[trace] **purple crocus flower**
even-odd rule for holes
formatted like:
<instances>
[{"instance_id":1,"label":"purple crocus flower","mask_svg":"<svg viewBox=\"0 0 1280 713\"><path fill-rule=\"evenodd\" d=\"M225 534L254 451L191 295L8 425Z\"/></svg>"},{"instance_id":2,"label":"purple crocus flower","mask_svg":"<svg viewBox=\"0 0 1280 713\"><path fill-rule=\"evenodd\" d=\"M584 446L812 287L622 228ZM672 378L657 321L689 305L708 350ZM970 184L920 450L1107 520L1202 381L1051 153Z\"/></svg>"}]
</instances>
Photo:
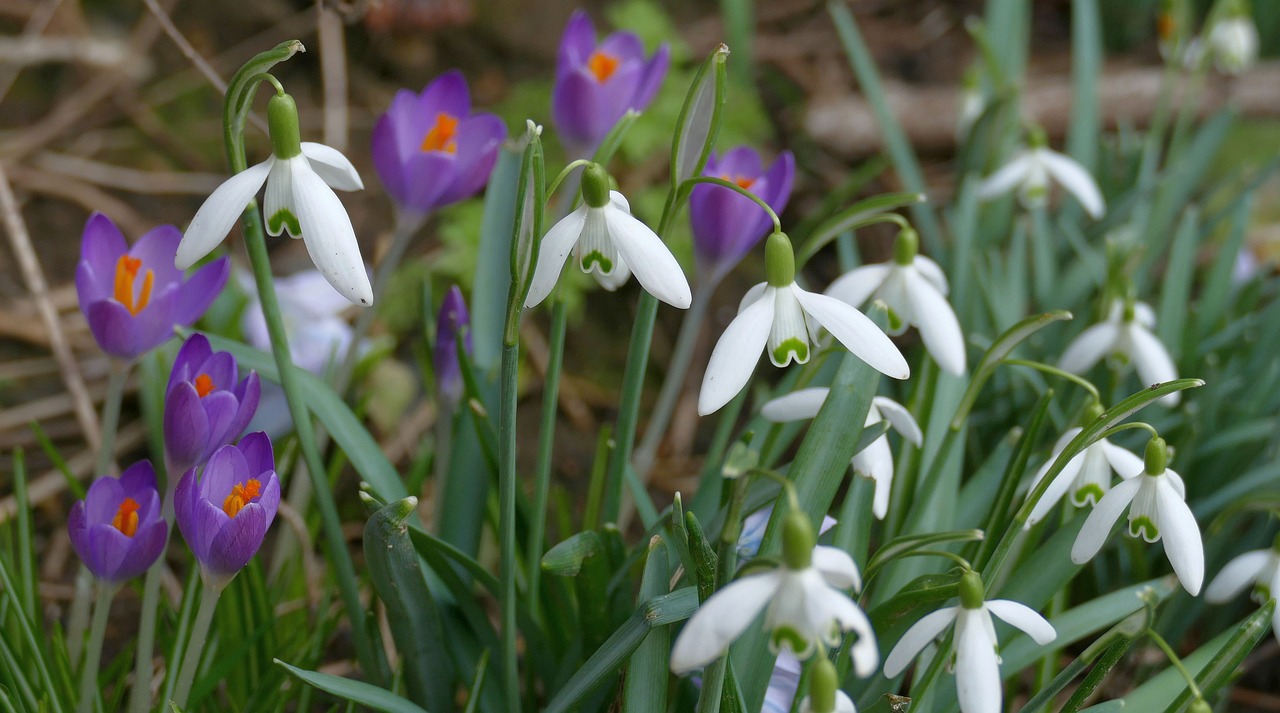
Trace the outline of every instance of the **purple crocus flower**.
<instances>
[{"instance_id":1,"label":"purple crocus flower","mask_svg":"<svg viewBox=\"0 0 1280 713\"><path fill-rule=\"evenodd\" d=\"M168 524L162 516L154 469L149 460L141 460L128 468L118 477L105 476L95 480L87 491L85 499L76 502L68 516L68 530L73 547L86 566L98 579L115 583L126 581L146 571L162 553L168 540Z\"/></svg>"},{"instance_id":2,"label":"purple crocus flower","mask_svg":"<svg viewBox=\"0 0 1280 713\"><path fill-rule=\"evenodd\" d=\"M403 209L422 214L474 195L487 183L500 145L506 136L506 127L498 117L489 113L472 113L468 86L461 72L455 70L443 73L418 94L403 89L397 92L388 111L380 117L373 130L371 151L377 172L388 192Z\"/></svg>"},{"instance_id":3,"label":"purple crocus flower","mask_svg":"<svg viewBox=\"0 0 1280 713\"><path fill-rule=\"evenodd\" d=\"M700 274L707 276L721 276L739 262L772 229L772 223L766 212L748 198L722 186L699 184L694 187L689 199L689 211L694 237L694 248ZM759 153L751 148L739 145L719 157L712 152L703 173L733 182L764 200L777 213L783 213L790 196L795 170L794 156L788 151L783 151L765 171Z\"/></svg>"},{"instance_id":4,"label":"purple crocus flower","mask_svg":"<svg viewBox=\"0 0 1280 713\"><path fill-rule=\"evenodd\" d=\"M200 317L219 294L229 275L229 259L221 258L201 267L188 279L173 264L182 233L173 225L162 225L146 233L131 248L115 224L103 213L94 213L86 223L82 237L81 257L75 278L80 307L98 344L106 353L125 359L132 359L160 345L172 335L174 327L190 325Z\"/></svg>"},{"instance_id":5,"label":"purple crocus flower","mask_svg":"<svg viewBox=\"0 0 1280 713\"><path fill-rule=\"evenodd\" d=\"M181 472L204 463L218 447L234 441L248 425L258 405L260 386L257 374L253 371L237 383L238 369L234 358L229 352L213 352L208 340L204 335L196 334L189 337L177 354L166 392L164 418L165 449L171 472Z\"/></svg>"},{"instance_id":6,"label":"purple crocus flower","mask_svg":"<svg viewBox=\"0 0 1280 713\"><path fill-rule=\"evenodd\" d=\"M463 387L463 380L457 352L457 343L460 332L464 341L464 348L469 355L472 348L469 315L461 290L456 286L451 287L442 303L437 320L436 342L434 349L434 368L438 391L442 399L450 405L456 404L462 395Z\"/></svg>"},{"instance_id":7,"label":"purple crocus flower","mask_svg":"<svg viewBox=\"0 0 1280 713\"><path fill-rule=\"evenodd\" d=\"M198 480L194 467L182 476L175 493L175 514L181 532L202 568L203 576L223 585L235 576L257 552L276 513L280 498L280 486L275 470L271 440L264 432L247 434L237 445L223 446L213 453Z\"/></svg>"},{"instance_id":8,"label":"purple crocus flower","mask_svg":"<svg viewBox=\"0 0 1280 713\"><path fill-rule=\"evenodd\" d=\"M553 96L552 117L565 145L575 157L584 157L590 154L628 109L643 111L653 99L667 71L670 60L670 47L664 42L647 61L641 40L632 32L616 32L597 43L594 25L585 11L577 9L571 17L560 43Z\"/></svg>"}]
</instances>

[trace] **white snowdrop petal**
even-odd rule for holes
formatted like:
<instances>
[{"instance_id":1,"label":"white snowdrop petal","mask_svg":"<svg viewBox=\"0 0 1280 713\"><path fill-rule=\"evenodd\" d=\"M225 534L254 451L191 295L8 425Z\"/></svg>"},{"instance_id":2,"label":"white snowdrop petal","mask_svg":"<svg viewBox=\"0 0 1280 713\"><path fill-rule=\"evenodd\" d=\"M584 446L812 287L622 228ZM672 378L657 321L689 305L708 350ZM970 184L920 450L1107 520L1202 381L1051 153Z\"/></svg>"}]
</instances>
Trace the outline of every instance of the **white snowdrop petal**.
<instances>
[{"instance_id":1,"label":"white snowdrop petal","mask_svg":"<svg viewBox=\"0 0 1280 713\"><path fill-rule=\"evenodd\" d=\"M853 354L881 373L896 379L907 379L910 375L910 370L905 359L887 335L860 311L835 298L805 291L792 284L791 290L807 314L811 316Z\"/></svg>"},{"instance_id":2,"label":"white snowdrop petal","mask_svg":"<svg viewBox=\"0 0 1280 713\"><path fill-rule=\"evenodd\" d=\"M1044 617L1034 610L1024 604L1010 600L990 600L985 603L990 613L1004 621L1028 634L1036 643L1043 646L1053 641L1056 637L1056 631Z\"/></svg>"},{"instance_id":3,"label":"white snowdrop petal","mask_svg":"<svg viewBox=\"0 0 1280 713\"><path fill-rule=\"evenodd\" d=\"M815 417L828 396L830 389L825 387L812 387L801 389L769 401L762 407L761 414L765 419L774 422L786 422L807 419Z\"/></svg>"},{"instance_id":4,"label":"white snowdrop petal","mask_svg":"<svg viewBox=\"0 0 1280 713\"><path fill-rule=\"evenodd\" d=\"M1173 380L1177 378L1176 368L1166 348L1154 334L1137 324L1131 324L1127 327L1133 351L1131 357L1142 383L1148 386ZM1175 392L1160 399L1161 403L1167 406L1176 406L1180 399L1180 392Z\"/></svg>"},{"instance_id":5,"label":"white snowdrop petal","mask_svg":"<svg viewBox=\"0 0 1280 713\"><path fill-rule=\"evenodd\" d=\"M1108 537L1115 523L1129 504L1137 494L1142 484L1141 477L1123 481L1105 495L1095 506L1086 519L1071 550L1071 559L1076 564L1083 564L1096 555Z\"/></svg>"},{"instance_id":6,"label":"white snowdrop petal","mask_svg":"<svg viewBox=\"0 0 1280 713\"><path fill-rule=\"evenodd\" d=\"M1095 219L1100 219L1105 211L1105 201L1093 177L1076 161L1062 154L1043 147L1039 152L1039 159L1054 179L1075 197L1086 211Z\"/></svg>"},{"instance_id":7,"label":"white snowdrop petal","mask_svg":"<svg viewBox=\"0 0 1280 713\"><path fill-rule=\"evenodd\" d=\"M312 169L331 187L338 190L348 191L363 190L363 182L351 162L338 150L323 144L312 142L301 142L302 153L310 163Z\"/></svg>"},{"instance_id":8,"label":"white snowdrop petal","mask_svg":"<svg viewBox=\"0 0 1280 713\"><path fill-rule=\"evenodd\" d=\"M961 611L957 622L955 678L958 699L962 713L1000 713L1002 705L1002 689L995 641L987 632L987 613L982 609Z\"/></svg>"},{"instance_id":9,"label":"white snowdrop petal","mask_svg":"<svg viewBox=\"0 0 1280 713\"><path fill-rule=\"evenodd\" d=\"M914 323L928 352L943 371L956 376L963 376L966 366L965 340L956 315L946 298L930 282L917 272L911 271L904 276L906 283L906 295Z\"/></svg>"},{"instance_id":10,"label":"white snowdrop petal","mask_svg":"<svg viewBox=\"0 0 1280 713\"><path fill-rule=\"evenodd\" d=\"M914 268L942 294L945 296L949 293L949 287L947 278L944 271L937 262L923 255L916 255L913 261Z\"/></svg>"},{"instance_id":11,"label":"white snowdrop petal","mask_svg":"<svg viewBox=\"0 0 1280 713\"><path fill-rule=\"evenodd\" d=\"M551 292L557 283L565 261L582 234L586 218L587 209L584 205L558 221L545 235L540 242L537 262L524 306L530 308L542 302Z\"/></svg>"},{"instance_id":12,"label":"white snowdrop petal","mask_svg":"<svg viewBox=\"0 0 1280 713\"><path fill-rule=\"evenodd\" d=\"M294 195L293 202L308 253L319 271L339 293L355 304L372 306L373 294L368 275L350 219L340 200L324 181L300 161L292 166Z\"/></svg>"},{"instance_id":13,"label":"white snowdrop petal","mask_svg":"<svg viewBox=\"0 0 1280 713\"><path fill-rule=\"evenodd\" d=\"M873 512L879 520L887 513L888 497L888 487L892 481L894 465L892 452L887 437L881 436L853 456L850 464L858 474L873 479L875 486L875 493L873 497Z\"/></svg>"},{"instance_id":14,"label":"white snowdrop petal","mask_svg":"<svg viewBox=\"0 0 1280 713\"><path fill-rule=\"evenodd\" d=\"M752 622L757 614L776 593L782 581L783 573L776 571L742 578L719 590L699 607L686 623L675 643L670 656L670 668L675 673L680 674L705 666L723 654L729 646Z\"/></svg>"},{"instance_id":15,"label":"white snowdrop petal","mask_svg":"<svg viewBox=\"0 0 1280 713\"><path fill-rule=\"evenodd\" d=\"M956 618L959 607L948 607L930 613L919 620L904 633L885 660L884 673L885 677L893 678L902 672L912 660Z\"/></svg>"},{"instance_id":16,"label":"white snowdrop petal","mask_svg":"<svg viewBox=\"0 0 1280 713\"><path fill-rule=\"evenodd\" d=\"M881 264L863 265L855 268L839 278L827 287L825 294L855 307L861 307L883 283L892 268L891 264Z\"/></svg>"},{"instance_id":17,"label":"white snowdrop petal","mask_svg":"<svg viewBox=\"0 0 1280 713\"><path fill-rule=\"evenodd\" d=\"M842 590L851 588L858 591L861 587L861 580L855 563L850 555L840 548L819 545L814 548L812 558L812 566L821 572L827 583L836 588Z\"/></svg>"},{"instance_id":18,"label":"white snowdrop petal","mask_svg":"<svg viewBox=\"0 0 1280 713\"><path fill-rule=\"evenodd\" d=\"M1143 458L1125 449L1110 443L1107 439L1102 439L1095 446L1101 449L1112 469L1122 478L1131 478L1143 472L1145 467Z\"/></svg>"},{"instance_id":19,"label":"white snowdrop petal","mask_svg":"<svg viewBox=\"0 0 1280 713\"><path fill-rule=\"evenodd\" d=\"M1178 496L1185 500L1186 496L1185 484L1181 476L1171 469L1166 468L1164 475L1169 478L1168 482Z\"/></svg>"},{"instance_id":20,"label":"white snowdrop petal","mask_svg":"<svg viewBox=\"0 0 1280 713\"><path fill-rule=\"evenodd\" d=\"M1156 322L1156 315L1154 310L1147 302L1135 301L1133 308L1135 322L1148 330L1154 329ZM1116 300L1121 314L1123 310L1123 305L1122 301Z\"/></svg>"},{"instance_id":21,"label":"white snowdrop petal","mask_svg":"<svg viewBox=\"0 0 1280 713\"><path fill-rule=\"evenodd\" d=\"M1161 533L1167 556L1179 580L1192 596L1197 596L1203 583L1204 571L1204 552L1200 531L1194 516L1185 502L1168 483L1162 482L1156 485L1157 509L1160 520Z\"/></svg>"},{"instance_id":22,"label":"white snowdrop petal","mask_svg":"<svg viewBox=\"0 0 1280 713\"><path fill-rule=\"evenodd\" d=\"M876 396L873 400L873 404L898 433L902 435L907 441L918 447L922 445L923 434L916 420L907 408L899 403L886 397Z\"/></svg>"},{"instance_id":23,"label":"white snowdrop petal","mask_svg":"<svg viewBox=\"0 0 1280 713\"><path fill-rule=\"evenodd\" d=\"M1086 371L1113 349L1119 336L1119 326L1111 322L1103 322L1088 327L1069 344L1059 360L1058 367L1069 372L1079 374Z\"/></svg>"},{"instance_id":24,"label":"white snowdrop petal","mask_svg":"<svg viewBox=\"0 0 1280 713\"><path fill-rule=\"evenodd\" d=\"M691 303L691 290L681 267L666 245L648 226L624 211L606 209L606 217L613 245L644 289L658 299L679 309L687 309Z\"/></svg>"},{"instance_id":25,"label":"white snowdrop petal","mask_svg":"<svg viewBox=\"0 0 1280 713\"><path fill-rule=\"evenodd\" d=\"M226 180L207 198L190 222L176 251L175 264L178 269L186 270L212 251L226 236L267 178L274 160L270 158L264 162L250 167Z\"/></svg>"},{"instance_id":26,"label":"white snowdrop petal","mask_svg":"<svg viewBox=\"0 0 1280 713\"><path fill-rule=\"evenodd\" d=\"M990 200L1008 193L1024 181L1032 168L1033 158L1025 151L1019 153L1014 159L991 175L984 179L979 186L977 196L981 200Z\"/></svg>"},{"instance_id":27,"label":"white snowdrop petal","mask_svg":"<svg viewBox=\"0 0 1280 713\"><path fill-rule=\"evenodd\" d=\"M1275 555L1269 550L1264 549L1247 552L1230 560L1210 583L1205 590L1205 600L1211 603L1219 604L1227 602L1242 593L1253 584Z\"/></svg>"},{"instance_id":28,"label":"white snowdrop petal","mask_svg":"<svg viewBox=\"0 0 1280 713\"><path fill-rule=\"evenodd\" d=\"M1053 480L1033 509L1024 527L1028 529L1042 520L1062 498L1068 491L1085 464L1086 453L1082 452L1070 460ZM1034 489L1045 476L1060 452L1056 451L1052 458L1039 469L1030 488Z\"/></svg>"},{"instance_id":29,"label":"white snowdrop petal","mask_svg":"<svg viewBox=\"0 0 1280 713\"><path fill-rule=\"evenodd\" d=\"M268 235L278 236L287 231L291 238L302 238L300 226L291 224L297 219L297 210L294 206L293 187L293 176L295 160L276 160L272 166L266 182L263 208L265 227Z\"/></svg>"},{"instance_id":30,"label":"white snowdrop petal","mask_svg":"<svg viewBox=\"0 0 1280 713\"><path fill-rule=\"evenodd\" d=\"M774 314L774 300L772 294L766 294L739 314L726 329L715 346L707 365L700 391L698 406L699 414L705 416L718 410L735 397L748 382L759 358L767 343Z\"/></svg>"}]
</instances>

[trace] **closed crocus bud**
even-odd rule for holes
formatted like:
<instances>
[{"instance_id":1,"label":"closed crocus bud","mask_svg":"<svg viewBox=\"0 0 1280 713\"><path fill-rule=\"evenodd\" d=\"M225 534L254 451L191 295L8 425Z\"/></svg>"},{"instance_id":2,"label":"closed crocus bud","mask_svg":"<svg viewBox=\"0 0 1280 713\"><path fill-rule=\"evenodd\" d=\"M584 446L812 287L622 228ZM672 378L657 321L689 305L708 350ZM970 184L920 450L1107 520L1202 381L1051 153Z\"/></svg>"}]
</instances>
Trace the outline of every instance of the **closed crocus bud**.
<instances>
[{"instance_id":1,"label":"closed crocus bud","mask_svg":"<svg viewBox=\"0 0 1280 713\"><path fill-rule=\"evenodd\" d=\"M452 286L441 305L437 320L436 344L434 348L433 361L438 392L440 397L451 406L456 405L463 393L463 382L457 347L458 337L462 336L465 351L470 355L472 348L472 339L470 331L469 315L461 290L456 286Z\"/></svg>"},{"instance_id":2,"label":"closed crocus bud","mask_svg":"<svg viewBox=\"0 0 1280 713\"><path fill-rule=\"evenodd\" d=\"M372 133L372 155L377 172L388 192L403 209L420 214L425 214L474 195L486 186L499 149L508 132L501 119L490 113L472 112L468 86L461 72L454 70L441 75L417 93L402 89L395 96L389 109L379 119Z\"/></svg>"},{"instance_id":3,"label":"closed crocus bud","mask_svg":"<svg viewBox=\"0 0 1280 713\"><path fill-rule=\"evenodd\" d=\"M700 273L707 276L720 275L732 268L769 233L772 223L766 212L748 198L722 186L701 184L694 186L689 199L689 213L693 232L695 253ZM720 156L711 154L704 169L704 175L717 177L733 182L759 197L780 215L785 208L790 196L795 170L794 156L784 150L766 170L758 153L749 147L739 146Z\"/></svg>"},{"instance_id":4,"label":"closed crocus bud","mask_svg":"<svg viewBox=\"0 0 1280 713\"><path fill-rule=\"evenodd\" d=\"M247 426L255 413L259 400L260 386L257 374L252 371L243 379L237 381L238 371L234 357L229 352L214 352L204 334L194 334L184 343L175 360L166 391L164 421L165 450L170 469L177 473L203 464L217 448L235 440Z\"/></svg>"},{"instance_id":5,"label":"closed crocus bud","mask_svg":"<svg viewBox=\"0 0 1280 713\"><path fill-rule=\"evenodd\" d=\"M68 530L73 547L87 568L100 580L115 583L126 581L146 571L161 554L167 542L168 524L162 516L154 469L149 461L143 460L127 468L118 478L107 476L95 480L88 490L85 499L76 502L68 516Z\"/></svg>"},{"instance_id":6,"label":"closed crocus bud","mask_svg":"<svg viewBox=\"0 0 1280 713\"><path fill-rule=\"evenodd\" d=\"M175 496L175 509L178 526L201 567L203 576L210 584L223 585L233 578L257 552L276 514L280 498L279 482L275 471L272 443L265 433L255 432L246 436L236 445L223 446L212 455L198 480L195 469L187 470L178 485Z\"/></svg>"},{"instance_id":7,"label":"closed crocus bud","mask_svg":"<svg viewBox=\"0 0 1280 713\"><path fill-rule=\"evenodd\" d=\"M557 62L557 71L553 94L552 118L563 141L575 157L586 157L595 149L625 112L631 109L642 112L653 99L667 71L670 59L670 50L667 44L661 44L652 57L646 59L641 40L631 32L615 32L597 43L594 25L585 11L577 10L571 17L561 41Z\"/></svg>"},{"instance_id":8,"label":"closed crocus bud","mask_svg":"<svg viewBox=\"0 0 1280 713\"><path fill-rule=\"evenodd\" d=\"M174 326L189 326L201 316L221 291L229 275L229 260L222 258L203 266L188 279L173 263L183 235L172 225L163 225L151 230L130 247L118 227L103 213L94 213L87 222L82 235L81 256L75 279L80 308L99 346L107 353L123 359L133 359L165 342L173 333Z\"/></svg>"}]
</instances>

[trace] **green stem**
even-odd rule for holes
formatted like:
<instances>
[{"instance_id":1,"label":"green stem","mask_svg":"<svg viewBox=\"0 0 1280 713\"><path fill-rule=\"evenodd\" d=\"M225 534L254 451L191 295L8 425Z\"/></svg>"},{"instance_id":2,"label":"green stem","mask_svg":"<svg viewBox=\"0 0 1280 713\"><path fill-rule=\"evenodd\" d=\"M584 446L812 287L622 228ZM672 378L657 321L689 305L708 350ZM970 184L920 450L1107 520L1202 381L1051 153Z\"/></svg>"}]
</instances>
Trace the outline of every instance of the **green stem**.
<instances>
[{"instance_id":1,"label":"green stem","mask_svg":"<svg viewBox=\"0 0 1280 713\"><path fill-rule=\"evenodd\" d=\"M1195 678L1185 666L1180 658L1164 638L1153 629L1148 629L1147 635L1166 655L1174 667L1186 681L1194 699L1203 699L1203 695L1196 682Z\"/></svg>"},{"instance_id":2,"label":"green stem","mask_svg":"<svg viewBox=\"0 0 1280 713\"><path fill-rule=\"evenodd\" d=\"M519 346L518 339L504 345L501 360L499 431L499 487L500 589L502 672L507 709L514 713L520 710L519 678L517 646L516 535L516 412Z\"/></svg>"},{"instance_id":3,"label":"green stem","mask_svg":"<svg viewBox=\"0 0 1280 713\"><path fill-rule=\"evenodd\" d=\"M540 621L540 560L543 553L545 529L556 421L558 409L558 396L563 358L567 316L566 302L557 298L553 305L549 341L549 356L544 382L538 453L535 474L535 492L531 518L531 529L527 559L529 566L529 605L531 617L534 621Z\"/></svg>"},{"instance_id":4,"label":"green stem","mask_svg":"<svg viewBox=\"0 0 1280 713\"><path fill-rule=\"evenodd\" d=\"M1050 375L1068 380L1086 390L1091 396L1094 403L1101 404L1101 397L1095 385L1082 377L1045 363L1019 359L1005 359L1001 362L1006 365L1023 366L1028 367Z\"/></svg>"},{"instance_id":5,"label":"green stem","mask_svg":"<svg viewBox=\"0 0 1280 713\"><path fill-rule=\"evenodd\" d=\"M152 700L150 686L153 673L153 658L156 626L159 610L160 585L164 566L162 557L146 571L135 655L134 679L128 706L129 713L145 713L151 708ZM170 474L162 507L162 514L172 531L174 519L174 493L179 475L176 469L166 464L166 470Z\"/></svg>"},{"instance_id":6,"label":"green stem","mask_svg":"<svg viewBox=\"0 0 1280 713\"><path fill-rule=\"evenodd\" d=\"M100 580L97 584L97 595L85 658L81 672L79 704L77 708L78 713L89 713L94 710L98 695L98 675L101 657L102 646L111 606L118 585Z\"/></svg>"},{"instance_id":7,"label":"green stem","mask_svg":"<svg viewBox=\"0 0 1280 713\"><path fill-rule=\"evenodd\" d=\"M208 582L202 577L203 585L199 604L186 649L182 657L178 675L174 689L172 700L179 710L185 709L199 664L203 654L212 620L222 588Z\"/></svg>"},{"instance_id":8,"label":"green stem","mask_svg":"<svg viewBox=\"0 0 1280 713\"><path fill-rule=\"evenodd\" d=\"M713 176L697 176L685 180L681 186L682 191L691 190L692 186L701 183L707 183L719 186L733 191L751 200L763 209L768 215L773 225L773 232L781 232L780 220L776 213L768 203L759 196L734 182Z\"/></svg>"},{"instance_id":9,"label":"green stem","mask_svg":"<svg viewBox=\"0 0 1280 713\"><path fill-rule=\"evenodd\" d=\"M114 465L114 443L118 429L119 419L125 386L132 363L117 360L113 358L110 361L108 382L100 421L101 425L101 442L95 464L94 476L98 477L109 474Z\"/></svg>"},{"instance_id":10,"label":"green stem","mask_svg":"<svg viewBox=\"0 0 1280 713\"><path fill-rule=\"evenodd\" d=\"M86 630L88 628L93 584L94 579L88 568L81 564L77 573L74 586L75 592L70 609L67 628L67 645L68 659L73 662L78 660L81 656Z\"/></svg>"}]
</instances>

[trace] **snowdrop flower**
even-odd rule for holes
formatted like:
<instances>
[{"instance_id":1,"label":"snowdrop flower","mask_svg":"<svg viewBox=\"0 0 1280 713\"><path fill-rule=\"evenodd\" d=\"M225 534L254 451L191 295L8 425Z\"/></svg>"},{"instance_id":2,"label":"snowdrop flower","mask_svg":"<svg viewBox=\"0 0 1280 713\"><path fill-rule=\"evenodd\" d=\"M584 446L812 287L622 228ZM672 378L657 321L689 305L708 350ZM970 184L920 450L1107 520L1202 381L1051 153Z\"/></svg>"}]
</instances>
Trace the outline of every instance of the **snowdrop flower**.
<instances>
[{"instance_id":1,"label":"snowdrop flower","mask_svg":"<svg viewBox=\"0 0 1280 713\"><path fill-rule=\"evenodd\" d=\"M1185 486L1181 477L1166 467L1168 456L1165 440L1154 436L1146 447L1143 472L1118 484L1099 501L1087 518L1072 548L1071 557L1074 563L1083 564L1097 554L1125 507L1129 505L1128 530L1130 537L1141 537L1151 544L1163 538L1167 556L1179 580L1192 596L1199 594L1204 574L1204 551L1200 532L1194 516L1185 501Z\"/></svg>"},{"instance_id":2,"label":"snowdrop flower","mask_svg":"<svg viewBox=\"0 0 1280 713\"><path fill-rule=\"evenodd\" d=\"M894 461L886 433L852 457L851 464L857 473L874 480L873 512L878 519L883 519L887 513L894 470ZM811 387L768 401L760 412L768 421L781 422L812 418L816 416L831 390L824 387ZM922 433L915 419L904 406L886 397L875 396L870 405L864 426L870 426L886 419L904 438L919 448L922 444Z\"/></svg>"},{"instance_id":3,"label":"snowdrop flower","mask_svg":"<svg viewBox=\"0 0 1280 713\"><path fill-rule=\"evenodd\" d=\"M1176 369L1168 351L1151 330L1155 327L1155 313L1149 305L1139 302L1128 304L1122 300L1115 300L1105 321L1087 328L1069 344L1058 363L1059 368L1072 373L1083 374L1104 356L1109 355L1124 359L1133 364L1142 382L1147 385L1166 382L1177 378ZM1176 406L1180 399L1180 394L1175 392L1159 400L1165 406Z\"/></svg>"},{"instance_id":4,"label":"snowdrop flower","mask_svg":"<svg viewBox=\"0 0 1280 713\"><path fill-rule=\"evenodd\" d=\"M704 416L716 411L727 403L745 386L754 370L757 355L766 350L774 366L783 367L792 362L806 364L811 355L811 346L817 339L816 329L809 320L826 329L849 351L880 372L897 379L908 379L910 370L902 354L878 326L855 308L834 298L801 289L795 282L794 257L790 241L785 234L776 231L766 241L766 266L767 282L756 285L744 297L738 314L719 339L708 362L700 392L698 410Z\"/></svg>"},{"instance_id":5,"label":"snowdrop flower","mask_svg":"<svg viewBox=\"0 0 1280 713\"><path fill-rule=\"evenodd\" d=\"M691 303L691 291L682 269L660 237L640 221L630 215L628 203L621 193L609 189L609 177L602 165L591 163L583 170L582 185L583 205L555 224L542 239L525 307L533 307L543 301L555 286L566 258L572 249L581 270L594 276L597 282L611 292L624 284L633 272L643 288L658 299L680 309L687 309Z\"/></svg>"},{"instance_id":6,"label":"snowdrop flower","mask_svg":"<svg viewBox=\"0 0 1280 713\"><path fill-rule=\"evenodd\" d=\"M1237 75L1252 67L1257 61L1259 50L1259 39L1257 30L1246 3L1242 0L1227 3L1223 18L1213 24L1208 34L1206 42L1208 51L1212 57L1218 71L1226 74Z\"/></svg>"},{"instance_id":7,"label":"snowdrop flower","mask_svg":"<svg viewBox=\"0 0 1280 713\"><path fill-rule=\"evenodd\" d=\"M722 655L764 609L764 629L769 633L771 651L789 650L801 660L841 644L843 633L853 631L858 635L852 649L853 666L859 676L871 675L878 663L878 652L869 619L843 590L860 588L860 578L851 557L839 548L818 546L811 523L803 513L792 510L783 525L783 566L741 578L712 594L689 619L674 644L670 660L671 671L679 674L707 665Z\"/></svg>"},{"instance_id":8,"label":"snowdrop flower","mask_svg":"<svg viewBox=\"0 0 1280 713\"><path fill-rule=\"evenodd\" d=\"M985 600L984 586L979 573L969 571L962 576L959 591L960 605L935 611L922 618L906 631L885 661L884 673L889 679L899 675L913 658L944 631L949 624L956 623L953 653L957 692L961 713L999 713L1002 708L1002 691L997 640L991 614L1024 632L1040 645L1045 645L1056 639L1056 631L1040 614L1023 604L1009 600Z\"/></svg>"},{"instance_id":9,"label":"snowdrop flower","mask_svg":"<svg viewBox=\"0 0 1280 713\"><path fill-rule=\"evenodd\" d=\"M756 557L764 535L773 512L774 506L770 504L752 513L742 520L741 529L736 545L739 558L744 561ZM820 536L824 534L837 524L837 519L824 515L819 531Z\"/></svg>"},{"instance_id":10,"label":"snowdrop flower","mask_svg":"<svg viewBox=\"0 0 1280 713\"><path fill-rule=\"evenodd\" d=\"M829 659L823 658L814 664L811 674L809 693L800 703L800 713L856 713L856 707L852 701L839 687L838 675L833 664Z\"/></svg>"},{"instance_id":11,"label":"snowdrop flower","mask_svg":"<svg viewBox=\"0 0 1280 713\"><path fill-rule=\"evenodd\" d=\"M1087 171L1078 163L1065 155L1048 148L1046 139L1042 131L1033 131L1030 147L1022 150L1007 164L985 179L978 188L978 199L989 200L1004 195L1015 188L1019 188L1019 197L1025 207L1030 208L1045 205L1048 195L1050 177L1077 198L1084 209L1095 219L1101 218L1105 210L1105 203L1097 184Z\"/></svg>"},{"instance_id":12,"label":"snowdrop flower","mask_svg":"<svg viewBox=\"0 0 1280 713\"><path fill-rule=\"evenodd\" d=\"M302 238L313 262L332 287L350 302L367 306L373 305L373 294L350 219L333 189L348 191L363 189L362 181L349 161L337 150L321 144L300 141L296 104L290 95L281 92L271 98L268 109L272 154L268 159L233 176L212 193L193 218L178 247L175 266L186 269L213 250L225 237L265 181L266 185L264 209L267 232L276 237L286 230L291 237Z\"/></svg>"},{"instance_id":13,"label":"snowdrop flower","mask_svg":"<svg viewBox=\"0 0 1280 713\"><path fill-rule=\"evenodd\" d=\"M917 327L926 349L944 371L957 376L963 375L966 367L965 342L956 314L947 301L948 284L944 273L937 263L918 254L918 235L914 229L903 227L895 242L895 256L893 262L857 267L828 286L826 294L858 308L869 299L881 300L890 310L890 334L900 334L909 325Z\"/></svg>"},{"instance_id":14,"label":"snowdrop flower","mask_svg":"<svg viewBox=\"0 0 1280 713\"><path fill-rule=\"evenodd\" d=\"M1071 503L1080 508L1097 504L1110 489L1112 470L1123 479L1132 478L1143 472L1143 458L1102 438L1092 444L1069 461L1044 493L1033 509L1024 527L1028 529L1041 520L1069 490ZM1065 432L1054 445L1051 456L1039 470L1031 483L1030 490L1034 490L1069 443L1083 430L1080 426ZM1093 421L1101 412L1101 407L1095 403L1086 414L1084 422Z\"/></svg>"},{"instance_id":15,"label":"snowdrop flower","mask_svg":"<svg viewBox=\"0 0 1280 713\"><path fill-rule=\"evenodd\" d=\"M1280 534L1270 549L1250 551L1233 558L1219 573L1205 590L1205 598L1208 602L1216 604L1224 603L1237 596L1252 584L1254 600L1261 604L1280 594ZM1280 609L1272 617L1273 634L1280 640Z\"/></svg>"}]
</instances>

